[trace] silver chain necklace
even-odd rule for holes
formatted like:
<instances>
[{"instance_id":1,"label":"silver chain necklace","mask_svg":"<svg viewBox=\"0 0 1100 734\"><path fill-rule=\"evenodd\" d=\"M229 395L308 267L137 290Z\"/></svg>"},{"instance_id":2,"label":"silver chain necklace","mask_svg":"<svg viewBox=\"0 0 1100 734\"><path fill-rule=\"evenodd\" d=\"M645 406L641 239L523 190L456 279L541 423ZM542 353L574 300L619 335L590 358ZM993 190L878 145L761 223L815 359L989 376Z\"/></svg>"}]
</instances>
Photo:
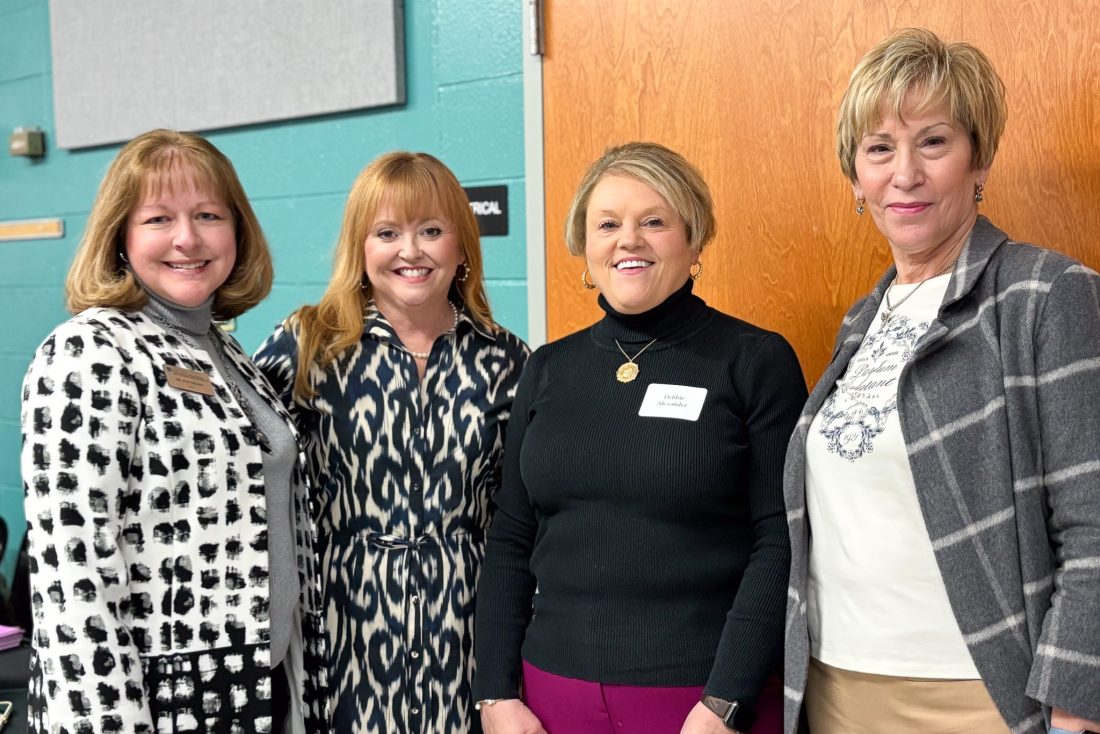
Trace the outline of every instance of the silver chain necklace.
<instances>
[{"instance_id":1,"label":"silver chain necklace","mask_svg":"<svg viewBox=\"0 0 1100 734\"><path fill-rule=\"evenodd\" d=\"M887 289L884 295L885 308L880 316L883 325L888 323L894 312L907 300L912 296L928 281L943 274L952 269L957 262L957 258L933 275L919 282L910 292L906 294L895 304L891 304L890 299L890 292L896 283L896 276Z\"/></svg>"}]
</instances>

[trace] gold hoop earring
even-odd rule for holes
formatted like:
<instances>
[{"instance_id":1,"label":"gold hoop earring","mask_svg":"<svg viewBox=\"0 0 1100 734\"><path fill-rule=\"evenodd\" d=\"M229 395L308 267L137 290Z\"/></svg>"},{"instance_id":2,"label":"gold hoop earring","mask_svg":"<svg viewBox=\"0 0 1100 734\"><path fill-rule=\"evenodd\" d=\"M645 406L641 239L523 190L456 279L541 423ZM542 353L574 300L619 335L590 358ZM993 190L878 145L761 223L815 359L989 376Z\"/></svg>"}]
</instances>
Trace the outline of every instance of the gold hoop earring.
<instances>
[{"instance_id":1,"label":"gold hoop earring","mask_svg":"<svg viewBox=\"0 0 1100 734\"><path fill-rule=\"evenodd\" d=\"M700 277L702 273L703 269L703 263L697 260L697 261L693 263L691 267L689 267L689 276L692 281L697 281ZM698 268L693 271L691 269L697 267Z\"/></svg>"},{"instance_id":2,"label":"gold hoop earring","mask_svg":"<svg viewBox=\"0 0 1100 734\"><path fill-rule=\"evenodd\" d=\"M456 269L456 274L455 279L459 282L465 283L469 277L470 271L468 266L464 262L459 264L460 271Z\"/></svg>"},{"instance_id":3,"label":"gold hoop earring","mask_svg":"<svg viewBox=\"0 0 1100 734\"><path fill-rule=\"evenodd\" d=\"M980 203L984 201L984 183L978 182L975 186L975 193L974 197L976 203Z\"/></svg>"},{"instance_id":4,"label":"gold hoop earring","mask_svg":"<svg viewBox=\"0 0 1100 734\"><path fill-rule=\"evenodd\" d=\"M856 200L856 204L855 211L858 216L862 216L865 211L864 202L865 204L865 199L861 197Z\"/></svg>"},{"instance_id":5,"label":"gold hoop earring","mask_svg":"<svg viewBox=\"0 0 1100 734\"><path fill-rule=\"evenodd\" d=\"M591 290L596 288L595 284L591 283L589 279L589 272L587 268L582 272L582 283L585 289Z\"/></svg>"}]
</instances>

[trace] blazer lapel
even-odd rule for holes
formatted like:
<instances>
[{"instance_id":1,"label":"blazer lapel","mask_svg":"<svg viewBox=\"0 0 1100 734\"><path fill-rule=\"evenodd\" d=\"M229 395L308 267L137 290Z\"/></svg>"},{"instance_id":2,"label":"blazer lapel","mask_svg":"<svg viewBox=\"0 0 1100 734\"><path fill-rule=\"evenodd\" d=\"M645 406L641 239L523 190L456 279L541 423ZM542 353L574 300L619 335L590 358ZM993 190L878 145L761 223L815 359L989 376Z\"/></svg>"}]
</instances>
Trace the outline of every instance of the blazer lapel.
<instances>
[{"instance_id":1,"label":"blazer lapel","mask_svg":"<svg viewBox=\"0 0 1100 734\"><path fill-rule=\"evenodd\" d=\"M963 320L973 317L973 313L956 310L954 306L969 295L974 289L980 277L988 266L993 255L1001 245L1008 241L1009 237L983 216L979 216L953 270L951 280L936 318L919 341L914 352L914 359L924 356L935 349L941 340Z\"/></svg>"},{"instance_id":2,"label":"blazer lapel","mask_svg":"<svg viewBox=\"0 0 1100 734\"><path fill-rule=\"evenodd\" d=\"M223 351L249 380L252 386L268 405L273 408L290 430L296 443L300 446L301 442L297 425L281 400L275 393L268 381L259 371L250 358L246 355L233 338L223 332L219 327L213 330L216 339L220 340L223 347Z\"/></svg>"}]
</instances>

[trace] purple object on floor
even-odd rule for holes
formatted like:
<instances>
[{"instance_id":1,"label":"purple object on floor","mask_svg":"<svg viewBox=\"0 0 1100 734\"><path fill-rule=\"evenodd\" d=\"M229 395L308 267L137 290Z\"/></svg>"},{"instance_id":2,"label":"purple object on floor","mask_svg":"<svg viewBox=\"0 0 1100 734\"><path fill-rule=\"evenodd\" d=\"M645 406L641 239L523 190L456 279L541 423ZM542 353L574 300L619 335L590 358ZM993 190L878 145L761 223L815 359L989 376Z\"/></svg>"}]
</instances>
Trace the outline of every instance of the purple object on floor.
<instances>
[{"instance_id":1,"label":"purple object on floor","mask_svg":"<svg viewBox=\"0 0 1100 734\"><path fill-rule=\"evenodd\" d=\"M0 624L0 651L16 648L20 646L24 633L22 629L17 627L11 627Z\"/></svg>"}]
</instances>

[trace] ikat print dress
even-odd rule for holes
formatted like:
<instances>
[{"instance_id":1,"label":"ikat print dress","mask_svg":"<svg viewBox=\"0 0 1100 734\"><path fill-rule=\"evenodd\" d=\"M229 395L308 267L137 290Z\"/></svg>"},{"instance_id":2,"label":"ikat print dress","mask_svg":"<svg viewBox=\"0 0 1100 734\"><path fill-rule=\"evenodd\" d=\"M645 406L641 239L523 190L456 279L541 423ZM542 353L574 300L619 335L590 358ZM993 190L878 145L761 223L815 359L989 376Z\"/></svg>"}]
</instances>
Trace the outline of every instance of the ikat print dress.
<instances>
[{"instance_id":1,"label":"ikat print dress","mask_svg":"<svg viewBox=\"0 0 1100 734\"><path fill-rule=\"evenodd\" d=\"M441 336L432 347L422 384L415 363L383 316L372 306L367 311L362 340L323 371L314 366L310 379L318 394L301 404L290 398L297 366L297 340L292 328L282 324L258 350L255 361L276 387L301 430L319 502L318 530L325 619L329 648L330 707L334 730L343 734L460 734L477 729L471 693L475 590L493 494L499 485L505 426L528 347L507 331L488 332L460 309L456 330Z\"/></svg>"}]
</instances>

